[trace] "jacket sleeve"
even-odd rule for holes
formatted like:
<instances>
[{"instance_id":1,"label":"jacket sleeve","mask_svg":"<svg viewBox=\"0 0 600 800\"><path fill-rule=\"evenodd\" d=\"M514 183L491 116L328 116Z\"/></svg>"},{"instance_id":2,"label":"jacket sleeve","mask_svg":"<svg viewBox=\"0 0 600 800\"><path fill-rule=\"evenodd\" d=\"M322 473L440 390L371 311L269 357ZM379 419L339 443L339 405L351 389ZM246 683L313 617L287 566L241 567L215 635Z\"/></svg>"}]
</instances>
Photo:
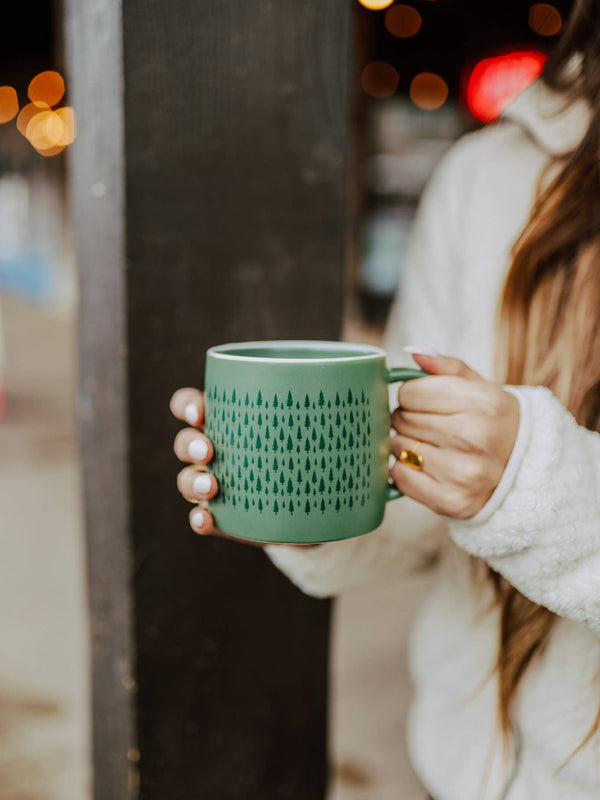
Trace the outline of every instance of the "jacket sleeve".
<instances>
[{"instance_id":1,"label":"jacket sleeve","mask_svg":"<svg viewBox=\"0 0 600 800\"><path fill-rule=\"evenodd\" d=\"M389 316L384 343L390 366L415 365L402 348L406 344L428 345L444 352L453 352L459 318L454 301L459 280L456 244L460 243L461 209L465 207L460 195L465 173L462 156L465 146L463 138L441 162L423 196L412 233L401 286ZM433 561L445 528L445 520L408 497L389 503L381 527L368 535L309 548L280 545L267 545L265 551L274 564L306 593L321 597L331 596L358 585L383 580L392 575L421 568ZM397 386L390 386L390 404L395 407Z\"/></svg>"},{"instance_id":2,"label":"jacket sleeve","mask_svg":"<svg viewBox=\"0 0 600 800\"><path fill-rule=\"evenodd\" d=\"M468 520L448 520L449 533L458 545L473 555L483 558L525 596L559 615L584 624L600 635L600 434L581 427L548 388L520 386L506 388L517 396L520 402L521 416L517 439L503 478L490 499L476 516Z\"/></svg>"}]
</instances>

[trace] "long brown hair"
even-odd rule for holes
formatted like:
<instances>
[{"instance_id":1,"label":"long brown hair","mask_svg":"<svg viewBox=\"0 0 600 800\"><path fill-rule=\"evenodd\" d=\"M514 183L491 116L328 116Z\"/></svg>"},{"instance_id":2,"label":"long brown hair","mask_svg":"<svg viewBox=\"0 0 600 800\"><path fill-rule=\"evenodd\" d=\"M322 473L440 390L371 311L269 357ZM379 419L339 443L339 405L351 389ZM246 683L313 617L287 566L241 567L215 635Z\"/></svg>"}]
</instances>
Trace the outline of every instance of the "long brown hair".
<instances>
[{"instance_id":1,"label":"long brown hair","mask_svg":"<svg viewBox=\"0 0 600 800\"><path fill-rule=\"evenodd\" d=\"M600 240L600 0L577 0L562 38L546 65L542 81L565 96L565 104L584 98L593 112L590 127L576 150L553 160L549 166L555 171L553 179L543 178L529 221L513 250L513 258L501 298L497 343L497 373L504 383L548 386L581 425L595 431L600 431ZM498 667L500 719L505 736L509 736L511 707L521 680L529 664L544 649L556 617L549 610L532 602L490 569L501 613ZM591 732L581 746L588 741L600 722L600 711Z\"/></svg>"}]
</instances>

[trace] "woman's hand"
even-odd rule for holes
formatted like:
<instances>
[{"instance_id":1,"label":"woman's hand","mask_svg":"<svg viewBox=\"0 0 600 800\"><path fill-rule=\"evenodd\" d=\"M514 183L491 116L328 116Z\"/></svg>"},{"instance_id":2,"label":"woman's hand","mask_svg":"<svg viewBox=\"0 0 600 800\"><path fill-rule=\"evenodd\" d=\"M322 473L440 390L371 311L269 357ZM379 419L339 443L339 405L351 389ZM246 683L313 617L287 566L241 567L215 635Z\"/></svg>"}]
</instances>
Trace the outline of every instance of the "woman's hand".
<instances>
[{"instance_id":1,"label":"woman's hand","mask_svg":"<svg viewBox=\"0 0 600 800\"><path fill-rule=\"evenodd\" d=\"M174 416L190 425L179 432L174 440L174 451L179 460L191 464L178 472L177 485L183 497L197 499L200 504L214 497L218 491L218 485L216 479L202 468L210 462L214 455L213 443L198 429L203 426L205 406L203 393L194 388L184 388L175 392L170 401L170 408ZM190 511L190 525L195 532L204 535L223 532L216 531L212 514L204 507L195 504Z\"/></svg>"},{"instance_id":2,"label":"woman's hand","mask_svg":"<svg viewBox=\"0 0 600 800\"><path fill-rule=\"evenodd\" d=\"M170 408L174 416L190 425L179 432L175 438L174 451L179 460L191 464L179 472L177 479L177 487L185 499L197 500L199 504L192 507L189 515L190 525L195 532L202 535L215 535L258 547L262 547L263 543L246 540L231 536L215 527L215 519L206 507L206 502L215 496L219 490L217 479L204 469L214 456L214 448L211 441L200 431L204 422L205 406L203 393L193 388L182 388L174 393L170 402ZM318 545L298 545L305 549L309 549Z\"/></svg>"},{"instance_id":3,"label":"woman's hand","mask_svg":"<svg viewBox=\"0 0 600 800\"><path fill-rule=\"evenodd\" d=\"M398 435L392 438L391 451L398 459L402 450L412 449L419 442L418 453L423 457L423 471L418 471L398 461L391 470L392 479L403 493L443 515L463 519L471 518L481 510L499 483L513 448L519 426L519 402L515 396L483 378L458 359L448 357L414 354L415 361L433 376L404 383L398 391L399 407L392 413L392 424Z\"/></svg>"},{"instance_id":4,"label":"woman's hand","mask_svg":"<svg viewBox=\"0 0 600 800\"><path fill-rule=\"evenodd\" d=\"M192 507L189 515L190 525L195 532L202 535L216 535L241 541L236 537L232 537L216 528L214 518L206 507L206 502L215 496L220 488L214 476L203 469L213 459L214 451L212 443L199 429L203 426L205 409L204 394L195 388L184 388L175 392L170 401L170 408L175 417L188 423L191 427L186 427L177 434L174 444L174 450L179 460L191 464L179 472L176 483L180 492L186 499L197 500L199 504ZM262 546L258 543L247 541L249 545Z\"/></svg>"}]
</instances>

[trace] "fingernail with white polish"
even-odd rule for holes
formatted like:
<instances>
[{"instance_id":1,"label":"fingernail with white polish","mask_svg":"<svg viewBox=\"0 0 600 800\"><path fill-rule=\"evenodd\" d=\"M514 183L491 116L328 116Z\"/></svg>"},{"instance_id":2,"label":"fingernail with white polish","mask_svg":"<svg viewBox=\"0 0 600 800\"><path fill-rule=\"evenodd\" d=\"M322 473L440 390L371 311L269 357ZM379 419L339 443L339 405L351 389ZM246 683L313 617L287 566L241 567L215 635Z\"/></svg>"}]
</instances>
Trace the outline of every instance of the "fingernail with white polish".
<instances>
[{"instance_id":1,"label":"fingernail with white polish","mask_svg":"<svg viewBox=\"0 0 600 800\"><path fill-rule=\"evenodd\" d=\"M429 346L412 345L408 345L403 347L403 351L410 354L425 355L434 357L438 357L441 355L438 351L433 348Z\"/></svg>"},{"instance_id":2,"label":"fingernail with white polish","mask_svg":"<svg viewBox=\"0 0 600 800\"><path fill-rule=\"evenodd\" d=\"M186 404L184 411L184 416L187 422L191 425L195 425L198 423L199 411L197 405L193 403Z\"/></svg>"},{"instance_id":3,"label":"fingernail with white polish","mask_svg":"<svg viewBox=\"0 0 600 800\"><path fill-rule=\"evenodd\" d=\"M193 513L191 520L194 527L199 528L203 527L204 521L204 514L198 510Z\"/></svg>"},{"instance_id":4,"label":"fingernail with white polish","mask_svg":"<svg viewBox=\"0 0 600 800\"><path fill-rule=\"evenodd\" d=\"M188 452L191 458L196 460L201 461L206 458L208 451L208 446L205 440L201 438L197 438L192 440L188 446Z\"/></svg>"},{"instance_id":5,"label":"fingernail with white polish","mask_svg":"<svg viewBox=\"0 0 600 800\"><path fill-rule=\"evenodd\" d=\"M212 484L210 476L207 474L201 474L196 477L193 482L193 489L194 493L206 495L210 491Z\"/></svg>"}]
</instances>

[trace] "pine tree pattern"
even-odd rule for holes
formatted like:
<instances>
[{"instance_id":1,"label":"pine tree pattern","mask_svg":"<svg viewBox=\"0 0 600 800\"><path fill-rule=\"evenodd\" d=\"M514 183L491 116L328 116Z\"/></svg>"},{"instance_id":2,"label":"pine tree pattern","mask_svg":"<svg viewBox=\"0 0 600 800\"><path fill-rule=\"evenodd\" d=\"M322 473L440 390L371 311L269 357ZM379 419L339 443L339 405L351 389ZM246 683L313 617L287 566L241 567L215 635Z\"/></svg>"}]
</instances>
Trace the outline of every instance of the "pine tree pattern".
<instances>
[{"instance_id":1,"label":"pine tree pattern","mask_svg":"<svg viewBox=\"0 0 600 800\"><path fill-rule=\"evenodd\" d=\"M328 508L339 513L363 506L370 499L371 471L371 417L370 402L364 391L349 390L330 396L321 389L315 398L306 393L296 398L291 390L269 396L260 391L255 395L213 385L206 388L207 421L206 431L215 446L215 458L210 467L221 487L216 502L247 510L253 508L263 514L321 515Z\"/></svg>"}]
</instances>

